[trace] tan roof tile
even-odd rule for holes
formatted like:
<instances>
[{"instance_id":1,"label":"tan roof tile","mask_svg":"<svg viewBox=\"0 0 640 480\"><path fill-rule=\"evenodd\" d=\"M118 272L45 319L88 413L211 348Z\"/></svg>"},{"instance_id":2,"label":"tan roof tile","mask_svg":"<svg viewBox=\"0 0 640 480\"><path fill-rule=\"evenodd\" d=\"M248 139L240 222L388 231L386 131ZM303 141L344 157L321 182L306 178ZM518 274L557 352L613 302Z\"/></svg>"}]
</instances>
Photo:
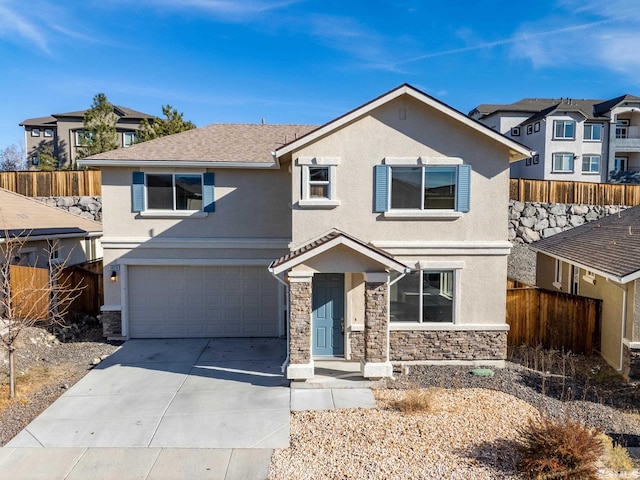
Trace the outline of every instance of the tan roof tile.
<instances>
[{"instance_id":1,"label":"tan roof tile","mask_svg":"<svg viewBox=\"0 0 640 480\"><path fill-rule=\"evenodd\" d=\"M4 238L6 232L10 232L10 236L26 234L36 235L49 234L77 233L80 235L84 232L89 233L102 232L102 224L70 213L60 209L0 188L0 238Z\"/></svg>"},{"instance_id":2,"label":"tan roof tile","mask_svg":"<svg viewBox=\"0 0 640 480\"><path fill-rule=\"evenodd\" d=\"M207 126L163 137L131 146L87 157L87 160L105 160L150 161L228 162L253 163L274 163L272 152L277 148L317 128L317 126L307 125L243 124L213 124Z\"/></svg>"}]
</instances>

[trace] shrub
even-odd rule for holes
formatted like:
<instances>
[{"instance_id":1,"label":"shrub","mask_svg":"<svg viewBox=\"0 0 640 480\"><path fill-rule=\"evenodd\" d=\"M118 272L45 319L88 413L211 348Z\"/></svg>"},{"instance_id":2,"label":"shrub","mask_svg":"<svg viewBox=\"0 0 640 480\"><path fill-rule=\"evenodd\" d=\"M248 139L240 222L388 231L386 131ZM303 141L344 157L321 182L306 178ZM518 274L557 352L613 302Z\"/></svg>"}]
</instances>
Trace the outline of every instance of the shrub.
<instances>
[{"instance_id":1,"label":"shrub","mask_svg":"<svg viewBox=\"0 0 640 480\"><path fill-rule=\"evenodd\" d=\"M610 437L604 434L601 434L597 436L603 446L605 462L608 468L619 474L628 473L632 471L633 467L633 463L630 458L628 451L625 448L618 444L614 446L613 441Z\"/></svg>"},{"instance_id":2,"label":"shrub","mask_svg":"<svg viewBox=\"0 0 640 480\"><path fill-rule=\"evenodd\" d=\"M436 388L424 389L420 389L416 387L409 388L411 389L406 390L402 399L397 402L397 408L404 413L408 413L425 412L434 413L437 408L438 394L444 390Z\"/></svg>"},{"instance_id":3,"label":"shrub","mask_svg":"<svg viewBox=\"0 0 640 480\"><path fill-rule=\"evenodd\" d=\"M538 420L530 419L527 425L519 430L521 442L518 448L521 455L520 468L532 478L541 480L546 479L576 479L584 480L597 479L597 472L596 463L603 453L604 449L596 430L588 429L579 422L572 421L568 416L563 422L555 422L547 417Z\"/></svg>"}]
</instances>

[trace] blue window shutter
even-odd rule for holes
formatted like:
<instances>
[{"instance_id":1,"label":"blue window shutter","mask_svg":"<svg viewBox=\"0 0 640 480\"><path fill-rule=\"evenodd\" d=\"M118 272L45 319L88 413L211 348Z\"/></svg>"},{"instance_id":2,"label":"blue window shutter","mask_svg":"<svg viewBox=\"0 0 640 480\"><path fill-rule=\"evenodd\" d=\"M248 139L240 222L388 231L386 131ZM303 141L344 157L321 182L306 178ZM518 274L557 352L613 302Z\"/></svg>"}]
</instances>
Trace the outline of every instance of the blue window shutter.
<instances>
[{"instance_id":1,"label":"blue window shutter","mask_svg":"<svg viewBox=\"0 0 640 480\"><path fill-rule=\"evenodd\" d=\"M145 207L145 194L144 190L145 186L145 176L144 172L133 172L132 185L132 212L140 212L144 211Z\"/></svg>"},{"instance_id":2,"label":"blue window shutter","mask_svg":"<svg viewBox=\"0 0 640 480\"><path fill-rule=\"evenodd\" d=\"M470 212L470 196L471 170L471 165L459 165L458 170L457 189L456 210L462 212Z\"/></svg>"},{"instance_id":3,"label":"blue window shutter","mask_svg":"<svg viewBox=\"0 0 640 480\"><path fill-rule=\"evenodd\" d=\"M206 212L215 212L215 195L214 188L215 190L214 174L213 172L203 173L203 210Z\"/></svg>"},{"instance_id":4,"label":"blue window shutter","mask_svg":"<svg viewBox=\"0 0 640 480\"><path fill-rule=\"evenodd\" d=\"M376 165L374 168L374 177L375 181L374 190L374 212L386 212L389 208L389 166L385 165Z\"/></svg>"}]
</instances>

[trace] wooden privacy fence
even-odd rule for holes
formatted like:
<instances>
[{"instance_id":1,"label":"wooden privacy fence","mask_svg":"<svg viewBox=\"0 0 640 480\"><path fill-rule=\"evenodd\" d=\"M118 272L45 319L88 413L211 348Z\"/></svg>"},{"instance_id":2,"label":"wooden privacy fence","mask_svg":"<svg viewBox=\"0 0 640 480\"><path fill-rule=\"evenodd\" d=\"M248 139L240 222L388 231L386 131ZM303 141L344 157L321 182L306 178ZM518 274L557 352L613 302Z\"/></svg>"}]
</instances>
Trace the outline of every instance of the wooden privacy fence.
<instances>
[{"instance_id":1,"label":"wooden privacy fence","mask_svg":"<svg viewBox=\"0 0 640 480\"><path fill-rule=\"evenodd\" d=\"M578 296L531 287L507 288L507 322L510 326L508 341L509 346L529 345L534 346L540 345L549 348L570 350L575 353L592 354L599 349L601 321L601 300Z\"/></svg>"},{"instance_id":2,"label":"wooden privacy fence","mask_svg":"<svg viewBox=\"0 0 640 480\"><path fill-rule=\"evenodd\" d=\"M78 287L82 289L79 295L70 304L68 310L69 314L74 315L98 315L103 301L103 287L102 260L98 260L68 267L63 270L62 277L74 287Z\"/></svg>"},{"instance_id":3,"label":"wooden privacy fence","mask_svg":"<svg viewBox=\"0 0 640 480\"><path fill-rule=\"evenodd\" d=\"M596 205L621 205L634 206L640 204L640 185L626 184L613 184L567 181L518 179L510 179L510 199L525 202L560 203L568 203Z\"/></svg>"},{"instance_id":4,"label":"wooden privacy fence","mask_svg":"<svg viewBox=\"0 0 640 480\"><path fill-rule=\"evenodd\" d=\"M19 318L27 318L35 320L45 320L48 318L50 302L49 293L49 273L48 269L25 266L10 265L10 288L14 317Z\"/></svg>"},{"instance_id":5,"label":"wooden privacy fence","mask_svg":"<svg viewBox=\"0 0 640 480\"><path fill-rule=\"evenodd\" d=\"M45 320L49 319L51 289L49 285L49 269L26 266L10 265L10 286L14 313L17 318L28 318L32 320ZM102 260L66 267L62 271L60 277L65 284L63 289L79 289L69 305L65 307L69 315L98 315L103 301L103 287Z\"/></svg>"},{"instance_id":6,"label":"wooden privacy fence","mask_svg":"<svg viewBox=\"0 0 640 480\"><path fill-rule=\"evenodd\" d=\"M78 171L34 171L0 172L0 187L29 197L74 196L101 196L101 172L97 170L80 170Z\"/></svg>"}]
</instances>

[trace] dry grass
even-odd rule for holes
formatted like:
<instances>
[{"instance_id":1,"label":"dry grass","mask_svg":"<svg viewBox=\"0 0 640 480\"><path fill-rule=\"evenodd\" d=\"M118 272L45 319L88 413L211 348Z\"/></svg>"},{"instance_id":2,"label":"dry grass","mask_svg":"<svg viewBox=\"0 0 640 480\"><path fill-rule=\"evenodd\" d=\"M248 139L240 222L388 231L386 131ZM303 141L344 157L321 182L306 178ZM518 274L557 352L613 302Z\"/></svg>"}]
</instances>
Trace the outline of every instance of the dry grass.
<instances>
[{"instance_id":1,"label":"dry grass","mask_svg":"<svg viewBox=\"0 0 640 480\"><path fill-rule=\"evenodd\" d=\"M630 474L634 466L627 450L619 444L614 445L612 439L603 433L597 436L603 446L604 452L604 462L608 468L617 474L619 478L629 478L623 474Z\"/></svg>"},{"instance_id":2,"label":"dry grass","mask_svg":"<svg viewBox=\"0 0 640 480\"><path fill-rule=\"evenodd\" d=\"M418 413L423 412L433 414L443 410L442 398L443 388L435 388L421 389L414 386L404 392L404 394L400 399L396 401L394 405L396 409L406 414Z\"/></svg>"},{"instance_id":3,"label":"dry grass","mask_svg":"<svg viewBox=\"0 0 640 480\"><path fill-rule=\"evenodd\" d=\"M520 463L521 471L526 472L533 478L538 479L560 478L567 479L584 480L597 479L597 462L604 453L604 448L596 430L590 429L579 422L573 421L568 417L562 422L556 422L546 417L539 419L530 419L526 427L520 427L519 432L522 443L517 447L522 457Z\"/></svg>"},{"instance_id":4,"label":"dry grass","mask_svg":"<svg viewBox=\"0 0 640 480\"><path fill-rule=\"evenodd\" d=\"M0 413L9 406L14 403L24 403L28 402L29 396L35 392L48 385L56 383L65 378L67 370L66 365L55 365L53 366L37 366L31 369L27 373L16 376L16 398L10 400L8 379L0 385Z\"/></svg>"}]
</instances>

